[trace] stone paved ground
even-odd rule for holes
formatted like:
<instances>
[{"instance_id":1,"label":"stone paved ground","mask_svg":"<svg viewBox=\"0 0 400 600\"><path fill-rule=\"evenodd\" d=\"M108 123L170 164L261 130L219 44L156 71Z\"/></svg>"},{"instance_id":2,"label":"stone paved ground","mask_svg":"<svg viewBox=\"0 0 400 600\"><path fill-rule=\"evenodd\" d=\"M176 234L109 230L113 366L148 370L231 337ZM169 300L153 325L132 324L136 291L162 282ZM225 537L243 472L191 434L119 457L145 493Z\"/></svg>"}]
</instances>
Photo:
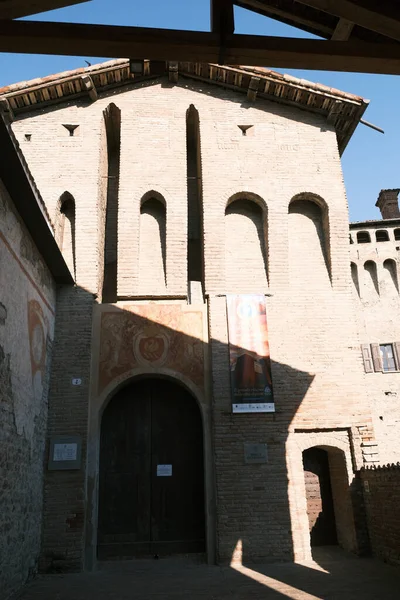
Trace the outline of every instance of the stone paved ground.
<instances>
[{"instance_id":1,"label":"stone paved ground","mask_svg":"<svg viewBox=\"0 0 400 600\"><path fill-rule=\"evenodd\" d=\"M198 564L183 558L152 560L142 560L103 563L98 571L91 573L41 576L31 583L17 596L18 600L203 600L337 600L398 600L400 596L400 570L370 558L356 558L336 549L324 549L315 555L315 561L301 564L276 564L233 567L221 567Z\"/></svg>"}]
</instances>

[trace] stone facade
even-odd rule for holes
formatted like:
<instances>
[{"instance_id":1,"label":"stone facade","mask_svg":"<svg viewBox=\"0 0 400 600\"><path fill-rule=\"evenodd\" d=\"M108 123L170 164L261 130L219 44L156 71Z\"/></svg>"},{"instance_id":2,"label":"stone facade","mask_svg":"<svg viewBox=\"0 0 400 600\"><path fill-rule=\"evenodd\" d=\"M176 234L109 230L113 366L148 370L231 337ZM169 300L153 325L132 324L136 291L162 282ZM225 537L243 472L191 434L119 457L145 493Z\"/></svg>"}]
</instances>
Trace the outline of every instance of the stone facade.
<instances>
[{"instance_id":1,"label":"stone facade","mask_svg":"<svg viewBox=\"0 0 400 600\"><path fill-rule=\"evenodd\" d=\"M0 503L0 586L4 599L37 571L41 540L43 497L43 476L44 456L47 422L49 374L54 330L55 300L55 285L47 267L20 218L6 189L0 181L0 421Z\"/></svg>"},{"instance_id":2,"label":"stone facade","mask_svg":"<svg viewBox=\"0 0 400 600\"><path fill-rule=\"evenodd\" d=\"M76 277L76 286L59 291L47 437L78 434L82 440L83 463L78 471L47 471L45 478L42 570L93 568L96 558L100 428L103 409L118 389L136 376L172 377L188 389L200 406L204 428L206 543L208 561L226 562L309 558L310 547L302 453L315 445L328 451L339 544L351 551L361 551L352 485L356 470L398 452L395 387L398 374L365 373L360 344L383 341L384 330L373 330L381 304L364 301L349 257L360 247L349 243L348 211L335 128L323 116L260 98L255 104L234 91L186 79L175 86L163 79L105 92L92 104L82 99L34 110L14 120L13 129L55 224L63 222L63 253ZM276 413L232 414L226 299L227 293L265 295ZM268 460L259 464L247 464L243 448L248 444L267 444ZM372 390L386 397L385 419L379 419L383 410ZM397 309L398 296L393 289L389 306ZM143 354L142 341L158 351ZM383 393L382 378L388 383L392 395ZM82 380L80 386L71 385L74 378ZM357 266L362 258L351 258ZM191 208L195 195L197 210Z\"/></svg>"}]
</instances>

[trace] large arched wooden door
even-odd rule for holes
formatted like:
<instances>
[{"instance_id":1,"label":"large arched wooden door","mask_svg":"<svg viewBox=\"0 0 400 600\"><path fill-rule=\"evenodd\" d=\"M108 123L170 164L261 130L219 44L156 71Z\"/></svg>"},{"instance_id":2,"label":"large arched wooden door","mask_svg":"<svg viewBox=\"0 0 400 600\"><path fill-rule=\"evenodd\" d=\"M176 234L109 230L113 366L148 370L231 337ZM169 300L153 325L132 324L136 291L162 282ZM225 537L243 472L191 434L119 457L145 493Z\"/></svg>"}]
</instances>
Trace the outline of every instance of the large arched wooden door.
<instances>
[{"instance_id":1,"label":"large arched wooden door","mask_svg":"<svg viewBox=\"0 0 400 600\"><path fill-rule=\"evenodd\" d=\"M134 383L120 390L110 402L103 414L101 427L100 450L98 553L99 559L160 554L203 552L205 547L204 475L202 422L199 408L194 398L182 387L170 381L159 379L145 379Z\"/></svg>"}]
</instances>

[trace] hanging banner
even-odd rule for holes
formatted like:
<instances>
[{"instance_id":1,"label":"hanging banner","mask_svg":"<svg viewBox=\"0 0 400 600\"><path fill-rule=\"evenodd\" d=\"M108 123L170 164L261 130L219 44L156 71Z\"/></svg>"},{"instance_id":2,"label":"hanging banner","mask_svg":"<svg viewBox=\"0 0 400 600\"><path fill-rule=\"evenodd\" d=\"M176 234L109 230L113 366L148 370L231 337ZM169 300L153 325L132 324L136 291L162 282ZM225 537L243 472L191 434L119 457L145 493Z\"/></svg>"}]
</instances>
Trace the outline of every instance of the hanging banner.
<instances>
[{"instance_id":1,"label":"hanging banner","mask_svg":"<svg viewBox=\"0 0 400 600\"><path fill-rule=\"evenodd\" d=\"M271 369L266 313L265 296L261 295L227 295L227 313L229 342L232 413L275 412L272 384Z\"/></svg>"}]
</instances>

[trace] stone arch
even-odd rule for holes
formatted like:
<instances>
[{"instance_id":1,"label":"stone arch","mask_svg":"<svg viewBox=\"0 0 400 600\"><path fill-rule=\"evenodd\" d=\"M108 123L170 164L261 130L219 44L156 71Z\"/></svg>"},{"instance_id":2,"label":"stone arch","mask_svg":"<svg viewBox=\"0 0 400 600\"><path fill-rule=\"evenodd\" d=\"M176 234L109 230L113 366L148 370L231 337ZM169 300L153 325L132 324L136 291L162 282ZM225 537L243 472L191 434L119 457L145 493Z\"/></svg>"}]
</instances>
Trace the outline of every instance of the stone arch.
<instances>
[{"instance_id":1,"label":"stone arch","mask_svg":"<svg viewBox=\"0 0 400 600\"><path fill-rule=\"evenodd\" d=\"M288 205L289 233L289 266L290 280L292 284L303 287L305 282L313 288L330 286L331 274L330 230L329 219L329 209L325 200L320 196L311 192L302 192L292 197Z\"/></svg>"},{"instance_id":2,"label":"stone arch","mask_svg":"<svg viewBox=\"0 0 400 600\"><path fill-rule=\"evenodd\" d=\"M151 190L143 195L140 202L139 248L139 289L144 295L153 294L161 294L166 291L167 281L166 263L167 247L167 205L164 197L158 192Z\"/></svg>"},{"instance_id":3,"label":"stone arch","mask_svg":"<svg viewBox=\"0 0 400 600\"><path fill-rule=\"evenodd\" d=\"M69 269L74 278L76 278L76 209L75 200L73 196L70 192L66 191L59 197L56 207L55 228L55 237Z\"/></svg>"},{"instance_id":4,"label":"stone arch","mask_svg":"<svg viewBox=\"0 0 400 600\"><path fill-rule=\"evenodd\" d=\"M129 385L138 379L151 378L167 379L180 385L190 393L196 401L200 409L204 421L204 411L206 406L204 392L197 386L186 376L174 370L164 367L159 367L155 368L149 367L137 367L128 371L110 383L103 391L98 400L98 404L99 416L101 417L107 405L119 390Z\"/></svg>"},{"instance_id":5,"label":"stone arch","mask_svg":"<svg viewBox=\"0 0 400 600\"><path fill-rule=\"evenodd\" d=\"M253 292L259 292L268 287L268 214L267 207L263 199L256 194L249 192L238 192L229 197L225 205L225 269L226 287L228 291Z\"/></svg>"}]
</instances>

